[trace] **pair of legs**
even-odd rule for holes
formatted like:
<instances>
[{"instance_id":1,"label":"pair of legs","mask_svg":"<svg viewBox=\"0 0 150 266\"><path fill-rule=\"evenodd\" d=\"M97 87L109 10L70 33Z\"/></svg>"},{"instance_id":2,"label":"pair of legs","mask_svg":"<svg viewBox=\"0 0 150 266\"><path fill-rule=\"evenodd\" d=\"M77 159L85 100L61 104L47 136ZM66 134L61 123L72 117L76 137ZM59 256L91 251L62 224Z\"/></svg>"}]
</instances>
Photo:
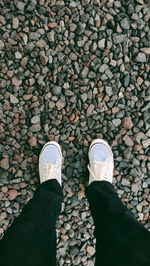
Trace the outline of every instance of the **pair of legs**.
<instances>
[{"instance_id":1,"label":"pair of legs","mask_svg":"<svg viewBox=\"0 0 150 266\"><path fill-rule=\"evenodd\" d=\"M115 192L112 184L113 162L113 158L111 150L107 143L101 140L97 140L91 144L89 153L90 167L89 165L90 175L89 184L87 187L86 193L95 225L96 249L96 266L150 266L150 233L139 223L136 220L132 214L122 203ZM61 161L62 157L60 147L56 142L50 142L44 146L41 153L39 163L39 168L41 184L33 198L24 208L20 216L18 217L7 231L0 243L0 265L5 266L56 266L56 235L55 224L61 209L61 205L63 198L61 183Z\"/></svg>"}]
</instances>

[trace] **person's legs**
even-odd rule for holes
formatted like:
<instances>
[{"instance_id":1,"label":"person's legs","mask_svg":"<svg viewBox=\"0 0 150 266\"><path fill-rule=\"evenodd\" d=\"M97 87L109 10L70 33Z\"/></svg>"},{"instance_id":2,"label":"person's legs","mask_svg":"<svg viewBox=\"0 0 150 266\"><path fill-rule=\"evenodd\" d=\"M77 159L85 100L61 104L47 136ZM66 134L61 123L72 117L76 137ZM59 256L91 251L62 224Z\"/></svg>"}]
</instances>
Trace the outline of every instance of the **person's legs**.
<instances>
[{"instance_id":1,"label":"person's legs","mask_svg":"<svg viewBox=\"0 0 150 266\"><path fill-rule=\"evenodd\" d=\"M111 183L112 182L113 166L113 158L108 146L105 146L105 143L98 144L94 143L95 144L91 146L89 154L90 160L90 184L87 188L87 197L89 201L90 207L91 212L94 220L95 225L96 247L96 266L142 266L146 266L150 265L150 233L139 223L136 220L132 213L123 205L121 201L118 197ZM95 161L97 162L96 169L95 166ZM99 165L98 160L100 163Z\"/></svg>"},{"instance_id":2,"label":"person's legs","mask_svg":"<svg viewBox=\"0 0 150 266\"><path fill-rule=\"evenodd\" d=\"M60 147L57 143L53 142L49 142L44 146L40 155L39 162L39 166L40 180L41 184L39 188L35 193L33 198L24 208L20 216L16 218L14 222L8 230L0 242L0 265L5 266L56 266L56 235L55 224L59 214L61 210L61 204L63 196L61 185L61 168L62 156L61 152Z\"/></svg>"},{"instance_id":3,"label":"person's legs","mask_svg":"<svg viewBox=\"0 0 150 266\"><path fill-rule=\"evenodd\" d=\"M62 194L62 189L60 185L57 180L48 180L40 185L33 198L23 209L20 216L16 218L14 222L7 231L3 238L0 242L0 265L5 266L56 266L56 235L55 224L58 216L61 210Z\"/></svg>"}]
</instances>

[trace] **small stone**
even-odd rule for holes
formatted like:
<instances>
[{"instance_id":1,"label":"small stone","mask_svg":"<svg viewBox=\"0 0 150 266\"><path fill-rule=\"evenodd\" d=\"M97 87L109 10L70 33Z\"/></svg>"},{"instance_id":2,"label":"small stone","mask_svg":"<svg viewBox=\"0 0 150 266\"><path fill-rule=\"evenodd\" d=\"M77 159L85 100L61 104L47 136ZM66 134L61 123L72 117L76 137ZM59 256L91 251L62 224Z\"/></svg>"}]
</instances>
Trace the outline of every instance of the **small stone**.
<instances>
[{"instance_id":1,"label":"small stone","mask_svg":"<svg viewBox=\"0 0 150 266\"><path fill-rule=\"evenodd\" d=\"M145 81L140 77L137 78L137 82L139 85L143 85L141 84Z\"/></svg>"},{"instance_id":2,"label":"small stone","mask_svg":"<svg viewBox=\"0 0 150 266\"><path fill-rule=\"evenodd\" d=\"M4 157L0 162L1 167L5 170L7 170L9 167L9 158L8 157Z\"/></svg>"},{"instance_id":3,"label":"small stone","mask_svg":"<svg viewBox=\"0 0 150 266\"><path fill-rule=\"evenodd\" d=\"M130 82L130 75L128 74L126 75L125 76L123 82L124 87L127 88Z\"/></svg>"},{"instance_id":4,"label":"small stone","mask_svg":"<svg viewBox=\"0 0 150 266\"><path fill-rule=\"evenodd\" d=\"M149 139L142 141L142 144L145 149L150 146L150 137Z\"/></svg>"},{"instance_id":5,"label":"small stone","mask_svg":"<svg viewBox=\"0 0 150 266\"><path fill-rule=\"evenodd\" d=\"M19 22L18 18L13 18L13 29L17 29L19 26Z\"/></svg>"},{"instance_id":6,"label":"small stone","mask_svg":"<svg viewBox=\"0 0 150 266\"><path fill-rule=\"evenodd\" d=\"M36 146L37 144L37 139L35 137L31 137L28 141L29 145L32 147Z\"/></svg>"},{"instance_id":7,"label":"small stone","mask_svg":"<svg viewBox=\"0 0 150 266\"><path fill-rule=\"evenodd\" d=\"M25 8L26 3L25 3L18 1L16 5L17 7L20 11L24 11L24 6Z\"/></svg>"},{"instance_id":8,"label":"small stone","mask_svg":"<svg viewBox=\"0 0 150 266\"><path fill-rule=\"evenodd\" d=\"M95 253L95 248L92 246L88 246L87 249L87 251L92 257Z\"/></svg>"},{"instance_id":9,"label":"small stone","mask_svg":"<svg viewBox=\"0 0 150 266\"><path fill-rule=\"evenodd\" d=\"M21 61L21 66L25 67L27 65L28 61L28 57L23 57Z\"/></svg>"},{"instance_id":10,"label":"small stone","mask_svg":"<svg viewBox=\"0 0 150 266\"><path fill-rule=\"evenodd\" d=\"M139 42L140 38L136 36L132 36L134 37L131 37L131 41L134 42Z\"/></svg>"},{"instance_id":11,"label":"small stone","mask_svg":"<svg viewBox=\"0 0 150 266\"><path fill-rule=\"evenodd\" d=\"M0 215L0 221L4 221L2 220L6 219L7 215L6 212L1 212Z\"/></svg>"},{"instance_id":12,"label":"small stone","mask_svg":"<svg viewBox=\"0 0 150 266\"><path fill-rule=\"evenodd\" d=\"M47 33L47 37L50 42L54 42L54 31L49 32Z\"/></svg>"},{"instance_id":13,"label":"small stone","mask_svg":"<svg viewBox=\"0 0 150 266\"><path fill-rule=\"evenodd\" d=\"M52 90L53 94L56 95L60 95L61 93L62 88L59 86L54 86Z\"/></svg>"},{"instance_id":14,"label":"small stone","mask_svg":"<svg viewBox=\"0 0 150 266\"><path fill-rule=\"evenodd\" d=\"M112 87L106 86L106 92L108 96L112 96L113 94Z\"/></svg>"},{"instance_id":15,"label":"small stone","mask_svg":"<svg viewBox=\"0 0 150 266\"><path fill-rule=\"evenodd\" d=\"M150 47L146 47L144 48L139 49L146 54L150 54Z\"/></svg>"},{"instance_id":16,"label":"small stone","mask_svg":"<svg viewBox=\"0 0 150 266\"><path fill-rule=\"evenodd\" d=\"M142 63L146 62L146 57L144 53L140 52L135 59L137 62L141 62Z\"/></svg>"},{"instance_id":17,"label":"small stone","mask_svg":"<svg viewBox=\"0 0 150 266\"><path fill-rule=\"evenodd\" d=\"M31 120L32 125L33 124L36 124L40 122L40 116L36 115L37 116L33 116Z\"/></svg>"},{"instance_id":18,"label":"small stone","mask_svg":"<svg viewBox=\"0 0 150 266\"><path fill-rule=\"evenodd\" d=\"M105 72L105 73L111 81L112 77L113 79L113 73L109 70L111 69L107 69Z\"/></svg>"},{"instance_id":19,"label":"small stone","mask_svg":"<svg viewBox=\"0 0 150 266\"><path fill-rule=\"evenodd\" d=\"M1 51L4 47L4 43L1 39L0 41L0 49Z\"/></svg>"},{"instance_id":20,"label":"small stone","mask_svg":"<svg viewBox=\"0 0 150 266\"><path fill-rule=\"evenodd\" d=\"M0 15L0 24L1 22L4 26L6 23L5 17L4 17Z\"/></svg>"},{"instance_id":21,"label":"small stone","mask_svg":"<svg viewBox=\"0 0 150 266\"><path fill-rule=\"evenodd\" d=\"M64 102L60 100L56 102L56 106L58 109L59 110L63 109L64 107Z\"/></svg>"},{"instance_id":22,"label":"small stone","mask_svg":"<svg viewBox=\"0 0 150 266\"><path fill-rule=\"evenodd\" d=\"M54 22L50 22L52 23L48 23L47 26L50 28L56 28L54 27L58 26L58 24Z\"/></svg>"},{"instance_id":23,"label":"small stone","mask_svg":"<svg viewBox=\"0 0 150 266\"><path fill-rule=\"evenodd\" d=\"M112 110L113 115L114 114L119 112L119 108L117 107L113 107Z\"/></svg>"},{"instance_id":24,"label":"small stone","mask_svg":"<svg viewBox=\"0 0 150 266\"><path fill-rule=\"evenodd\" d=\"M12 84L15 86L20 86L22 84L22 80L18 80L17 76L16 78L15 76L12 80Z\"/></svg>"},{"instance_id":25,"label":"small stone","mask_svg":"<svg viewBox=\"0 0 150 266\"><path fill-rule=\"evenodd\" d=\"M116 128L117 127L121 124L121 119L113 119L112 121Z\"/></svg>"},{"instance_id":26,"label":"small stone","mask_svg":"<svg viewBox=\"0 0 150 266\"><path fill-rule=\"evenodd\" d=\"M103 73L109 68L107 64L103 64L100 68L99 70L102 74Z\"/></svg>"},{"instance_id":27,"label":"small stone","mask_svg":"<svg viewBox=\"0 0 150 266\"><path fill-rule=\"evenodd\" d=\"M9 198L10 200L14 200L20 193L19 193L15 190L11 189L13 190L9 190L8 192Z\"/></svg>"},{"instance_id":28,"label":"small stone","mask_svg":"<svg viewBox=\"0 0 150 266\"><path fill-rule=\"evenodd\" d=\"M134 143L131 137L127 135L126 134L123 138L124 141L126 145L130 147L134 146Z\"/></svg>"},{"instance_id":29,"label":"small stone","mask_svg":"<svg viewBox=\"0 0 150 266\"><path fill-rule=\"evenodd\" d=\"M35 124L30 127L31 132L39 132L41 130L41 126L39 124Z\"/></svg>"},{"instance_id":30,"label":"small stone","mask_svg":"<svg viewBox=\"0 0 150 266\"><path fill-rule=\"evenodd\" d=\"M102 39L98 41L98 46L100 49L104 49L105 47L105 38Z\"/></svg>"},{"instance_id":31,"label":"small stone","mask_svg":"<svg viewBox=\"0 0 150 266\"><path fill-rule=\"evenodd\" d=\"M94 262L90 260L88 263L88 266L94 266Z\"/></svg>"},{"instance_id":32,"label":"small stone","mask_svg":"<svg viewBox=\"0 0 150 266\"><path fill-rule=\"evenodd\" d=\"M41 51L39 55L40 55L40 60L43 65L46 65L48 61L49 60L47 56L46 56L44 51Z\"/></svg>"},{"instance_id":33,"label":"small stone","mask_svg":"<svg viewBox=\"0 0 150 266\"><path fill-rule=\"evenodd\" d=\"M82 77L82 78L86 78L88 74L89 70L89 68L88 67L84 67L84 68L81 73Z\"/></svg>"},{"instance_id":34,"label":"small stone","mask_svg":"<svg viewBox=\"0 0 150 266\"><path fill-rule=\"evenodd\" d=\"M22 54L20 52L16 52L15 55L16 59L18 59L22 58Z\"/></svg>"},{"instance_id":35,"label":"small stone","mask_svg":"<svg viewBox=\"0 0 150 266\"><path fill-rule=\"evenodd\" d=\"M131 117L126 117L124 118L123 118L122 122L122 126L126 129L131 129L133 127L133 123Z\"/></svg>"},{"instance_id":36,"label":"small stone","mask_svg":"<svg viewBox=\"0 0 150 266\"><path fill-rule=\"evenodd\" d=\"M116 34L116 32L113 36L114 45L115 44L119 44L123 42L125 40L126 36L127 35L121 34Z\"/></svg>"},{"instance_id":37,"label":"small stone","mask_svg":"<svg viewBox=\"0 0 150 266\"><path fill-rule=\"evenodd\" d=\"M89 4L90 2L90 0L82 0L82 5L85 6Z\"/></svg>"},{"instance_id":38,"label":"small stone","mask_svg":"<svg viewBox=\"0 0 150 266\"><path fill-rule=\"evenodd\" d=\"M95 107L92 103L90 106L89 104L89 107L87 109L87 115L91 115Z\"/></svg>"},{"instance_id":39,"label":"small stone","mask_svg":"<svg viewBox=\"0 0 150 266\"><path fill-rule=\"evenodd\" d=\"M122 28L126 30L129 30L130 28L130 24L128 19L126 18L124 18L120 23Z\"/></svg>"},{"instance_id":40,"label":"small stone","mask_svg":"<svg viewBox=\"0 0 150 266\"><path fill-rule=\"evenodd\" d=\"M10 102L13 104L17 104L19 101L14 95L10 94Z\"/></svg>"},{"instance_id":41,"label":"small stone","mask_svg":"<svg viewBox=\"0 0 150 266\"><path fill-rule=\"evenodd\" d=\"M70 8L74 8L78 6L77 5L75 1L71 1L70 5L69 6Z\"/></svg>"},{"instance_id":42,"label":"small stone","mask_svg":"<svg viewBox=\"0 0 150 266\"><path fill-rule=\"evenodd\" d=\"M126 178L122 178L121 183L122 185L126 186L130 186L130 181Z\"/></svg>"},{"instance_id":43,"label":"small stone","mask_svg":"<svg viewBox=\"0 0 150 266\"><path fill-rule=\"evenodd\" d=\"M36 42L36 46L40 48L44 48L46 46L46 42L44 40L40 40Z\"/></svg>"}]
</instances>

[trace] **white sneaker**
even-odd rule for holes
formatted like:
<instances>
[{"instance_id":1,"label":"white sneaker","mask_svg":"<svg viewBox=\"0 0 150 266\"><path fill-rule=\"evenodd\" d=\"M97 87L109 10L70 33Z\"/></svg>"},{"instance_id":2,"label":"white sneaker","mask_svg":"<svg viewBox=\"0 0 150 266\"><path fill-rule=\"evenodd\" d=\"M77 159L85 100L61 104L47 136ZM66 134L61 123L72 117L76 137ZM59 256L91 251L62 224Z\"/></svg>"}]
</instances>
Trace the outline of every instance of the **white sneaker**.
<instances>
[{"instance_id":1,"label":"white sneaker","mask_svg":"<svg viewBox=\"0 0 150 266\"><path fill-rule=\"evenodd\" d=\"M88 168L90 173L89 184L94 181L108 181L112 184L113 174L114 162L112 150L111 149L107 142L101 139L95 139L91 144L89 150L89 163Z\"/></svg>"},{"instance_id":2,"label":"white sneaker","mask_svg":"<svg viewBox=\"0 0 150 266\"><path fill-rule=\"evenodd\" d=\"M57 179L57 180L61 186L61 170L62 158L62 154L60 146L57 142L53 141L49 141L51 142L46 143L42 149L39 158L39 167L40 183L42 183L45 181L52 179Z\"/></svg>"}]
</instances>

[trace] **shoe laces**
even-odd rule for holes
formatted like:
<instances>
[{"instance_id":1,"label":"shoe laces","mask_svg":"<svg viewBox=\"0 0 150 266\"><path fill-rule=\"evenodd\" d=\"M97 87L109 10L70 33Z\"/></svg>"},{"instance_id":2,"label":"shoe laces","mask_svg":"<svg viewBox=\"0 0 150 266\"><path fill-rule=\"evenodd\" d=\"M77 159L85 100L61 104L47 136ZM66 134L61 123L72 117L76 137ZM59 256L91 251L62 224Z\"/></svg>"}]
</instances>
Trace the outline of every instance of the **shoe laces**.
<instances>
[{"instance_id":1,"label":"shoe laces","mask_svg":"<svg viewBox=\"0 0 150 266\"><path fill-rule=\"evenodd\" d=\"M104 162L94 161L92 169L89 164L88 166L88 169L91 174L91 175L93 179L92 181L95 181L93 180L97 181L101 179L102 178L108 180L109 173L110 171L109 162L107 162L107 158Z\"/></svg>"},{"instance_id":2,"label":"shoe laces","mask_svg":"<svg viewBox=\"0 0 150 266\"><path fill-rule=\"evenodd\" d=\"M45 180L50 177L52 179L56 179L58 172L58 171L60 167L57 165L56 165L49 163L44 163L43 170L43 174L42 172L43 178L44 180L45 178Z\"/></svg>"}]
</instances>

